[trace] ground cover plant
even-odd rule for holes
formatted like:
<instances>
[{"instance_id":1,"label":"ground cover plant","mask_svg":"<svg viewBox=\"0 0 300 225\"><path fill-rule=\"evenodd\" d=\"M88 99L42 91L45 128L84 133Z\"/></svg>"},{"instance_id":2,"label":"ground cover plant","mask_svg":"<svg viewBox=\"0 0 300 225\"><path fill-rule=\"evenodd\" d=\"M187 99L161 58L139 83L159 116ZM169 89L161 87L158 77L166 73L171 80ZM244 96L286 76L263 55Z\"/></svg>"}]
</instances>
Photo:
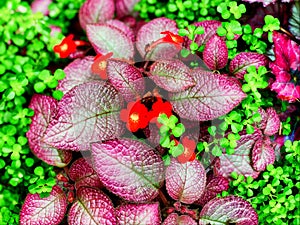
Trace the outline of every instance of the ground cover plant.
<instances>
[{"instance_id":1,"label":"ground cover plant","mask_svg":"<svg viewBox=\"0 0 300 225\"><path fill-rule=\"evenodd\" d=\"M1 224L253 224L299 224L299 170L300 152L299 103L300 87L299 83L300 59L299 34L299 6L298 2L220 1L166 1L91 0L74 2L65 1L18 1L4 3L3 8L12 13L19 13L25 19L35 15L31 21L41 20L34 29L25 28L19 20L5 20L3 56L5 62L1 79L3 116L2 127L3 140L0 165L4 172L1 178ZM22 110L24 119L14 116L18 110ZM44 13L32 14L29 3L33 11Z\"/></svg>"}]
</instances>

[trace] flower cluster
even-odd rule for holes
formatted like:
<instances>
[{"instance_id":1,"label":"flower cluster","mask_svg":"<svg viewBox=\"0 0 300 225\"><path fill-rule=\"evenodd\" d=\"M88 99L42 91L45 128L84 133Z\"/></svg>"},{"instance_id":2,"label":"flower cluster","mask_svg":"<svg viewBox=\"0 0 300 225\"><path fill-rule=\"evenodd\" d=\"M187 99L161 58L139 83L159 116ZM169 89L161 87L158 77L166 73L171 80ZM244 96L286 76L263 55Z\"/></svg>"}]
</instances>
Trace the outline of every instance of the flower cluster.
<instances>
[{"instance_id":1,"label":"flower cluster","mask_svg":"<svg viewBox=\"0 0 300 225\"><path fill-rule=\"evenodd\" d=\"M149 122L154 123L156 122L158 126L157 119L159 115L164 113L168 116L172 116L172 106L169 102L165 101L160 97L156 97L156 101L153 104L151 110L148 110L146 106L139 100L135 102L130 102L127 107L127 109L125 109L121 110L120 117L122 121L127 123L127 127L129 131L133 132L137 132L139 129L143 129L147 127L149 123Z\"/></svg>"}]
</instances>

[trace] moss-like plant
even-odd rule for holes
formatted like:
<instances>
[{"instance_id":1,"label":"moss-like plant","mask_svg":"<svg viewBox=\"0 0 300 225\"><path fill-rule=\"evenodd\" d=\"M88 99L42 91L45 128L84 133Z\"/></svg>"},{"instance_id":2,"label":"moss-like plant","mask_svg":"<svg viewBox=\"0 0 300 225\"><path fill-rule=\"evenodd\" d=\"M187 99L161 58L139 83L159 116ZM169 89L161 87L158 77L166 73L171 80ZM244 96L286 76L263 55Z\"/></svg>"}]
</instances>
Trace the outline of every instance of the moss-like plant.
<instances>
[{"instance_id":1,"label":"moss-like plant","mask_svg":"<svg viewBox=\"0 0 300 225\"><path fill-rule=\"evenodd\" d=\"M238 195L249 201L256 210L261 224L274 224L296 225L300 223L299 211L300 205L300 196L299 192L300 186L300 171L299 167L300 159L300 141L292 142L288 140L285 143L281 153L281 159L273 165L267 166L267 170L261 174L261 175L256 181L251 177L247 177L246 181L244 176L233 173L232 176L233 179L230 183L229 191L221 193L223 197L229 194L233 194Z\"/></svg>"}]
</instances>

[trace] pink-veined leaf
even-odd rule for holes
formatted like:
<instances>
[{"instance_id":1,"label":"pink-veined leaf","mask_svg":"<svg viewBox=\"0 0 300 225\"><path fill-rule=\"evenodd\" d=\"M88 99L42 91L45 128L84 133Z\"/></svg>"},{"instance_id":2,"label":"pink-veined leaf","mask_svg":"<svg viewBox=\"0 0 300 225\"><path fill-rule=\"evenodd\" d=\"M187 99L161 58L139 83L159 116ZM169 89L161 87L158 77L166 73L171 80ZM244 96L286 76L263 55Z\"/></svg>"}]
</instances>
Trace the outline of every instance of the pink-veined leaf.
<instances>
[{"instance_id":1,"label":"pink-veined leaf","mask_svg":"<svg viewBox=\"0 0 300 225\"><path fill-rule=\"evenodd\" d=\"M164 221L162 225L197 225L197 223L194 219L187 215L180 215L180 217L177 213L173 213L169 215L168 216Z\"/></svg>"},{"instance_id":2,"label":"pink-veined leaf","mask_svg":"<svg viewBox=\"0 0 300 225\"><path fill-rule=\"evenodd\" d=\"M241 102L246 96L238 83L225 75L213 74L215 73L200 71L202 70L194 70L191 74L195 81L196 81L196 85L190 88L185 91L176 93L171 93L170 98L174 111L181 117L187 119L197 121L202 121L211 120L225 114L229 112Z\"/></svg>"},{"instance_id":3,"label":"pink-veined leaf","mask_svg":"<svg viewBox=\"0 0 300 225\"><path fill-rule=\"evenodd\" d=\"M230 155L224 152L220 157L216 159L216 161L214 169L217 175L220 175L227 178L230 178L232 172L236 172L246 177L251 176L255 178L260 174L252 168L250 159L251 155L251 151L254 145L257 140L262 138L262 134L260 130L256 129L253 134L249 134L241 135L241 139L237 141L237 146L235 149L234 153Z\"/></svg>"},{"instance_id":4,"label":"pink-veined leaf","mask_svg":"<svg viewBox=\"0 0 300 225\"><path fill-rule=\"evenodd\" d=\"M132 59L134 54L134 49L132 40L122 31L114 26L107 24L93 24L87 26L87 35L89 40L93 46L96 52L103 55L112 52L113 54L113 58L126 59Z\"/></svg>"},{"instance_id":5,"label":"pink-veined leaf","mask_svg":"<svg viewBox=\"0 0 300 225\"><path fill-rule=\"evenodd\" d=\"M20 225L59 225L63 219L65 215L67 208L67 199L65 194L60 187L54 186L49 196L44 198L40 198L39 194L28 194L23 204L20 214Z\"/></svg>"},{"instance_id":6,"label":"pink-veined leaf","mask_svg":"<svg viewBox=\"0 0 300 225\"><path fill-rule=\"evenodd\" d=\"M106 71L107 71L108 78L110 82L120 93L127 102L132 101L137 97L139 96L143 96L145 89L145 84L144 79L141 73L137 68L130 64L126 62L118 60L116 60L110 59L112 60L108 60L107 67Z\"/></svg>"},{"instance_id":7,"label":"pink-veined leaf","mask_svg":"<svg viewBox=\"0 0 300 225\"><path fill-rule=\"evenodd\" d=\"M175 21L170 19L164 18L158 18L152 20L146 24L141 27L137 34L137 41L136 45L137 49L143 58L145 58L146 54L146 49L154 42L164 37L165 35L166 34L161 34L161 32L168 31L177 34L178 29ZM164 50L165 51L168 51L168 48L170 48L170 52L169 54L177 49L173 46L174 45L168 43L164 43L159 45L164 46L163 51L160 51L162 54ZM160 54L155 53L158 55Z\"/></svg>"},{"instance_id":8,"label":"pink-veined leaf","mask_svg":"<svg viewBox=\"0 0 300 225\"><path fill-rule=\"evenodd\" d=\"M180 163L174 158L171 159L171 164L167 167L166 172L166 188L168 193L174 200L178 200L183 203L190 204L194 202L199 199L202 194L203 194L206 182L206 175L205 170L201 163L197 160L185 163Z\"/></svg>"},{"instance_id":9,"label":"pink-veined leaf","mask_svg":"<svg viewBox=\"0 0 300 225\"><path fill-rule=\"evenodd\" d=\"M226 45L226 43L222 38L217 35L213 35L208 41L205 46L205 48L203 52L203 60L208 67L208 68L212 70L216 70L221 69L227 65L228 57L228 49Z\"/></svg>"},{"instance_id":10,"label":"pink-veined leaf","mask_svg":"<svg viewBox=\"0 0 300 225\"><path fill-rule=\"evenodd\" d=\"M160 43L152 45L147 49L147 53L145 57L146 60L150 61L154 61L167 59L170 60L175 59L180 51L179 47L177 47L173 44L169 43L164 42L166 43Z\"/></svg>"},{"instance_id":11,"label":"pink-veined leaf","mask_svg":"<svg viewBox=\"0 0 300 225\"><path fill-rule=\"evenodd\" d=\"M94 57L88 56L82 59L77 59L72 62L67 66L65 67L64 71L66 75L66 77L62 80L60 80L58 85L56 89L61 90L64 94L66 93L74 87L81 84L91 81L97 80L101 80L99 76L92 73L91 69L91 65L92 65L94 61Z\"/></svg>"},{"instance_id":12,"label":"pink-veined leaf","mask_svg":"<svg viewBox=\"0 0 300 225\"><path fill-rule=\"evenodd\" d=\"M257 140L253 148L252 152L252 156L253 168L257 171L263 171L265 170L267 165L272 164L274 163L275 159L275 152L269 137L264 137L266 138Z\"/></svg>"},{"instance_id":13,"label":"pink-veined leaf","mask_svg":"<svg viewBox=\"0 0 300 225\"><path fill-rule=\"evenodd\" d=\"M81 7L79 11L79 20L81 27L85 30L88 24L94 24L100 22L104 22L113 18L114 14L115 7L114 0L100 0L102 1L96 0L87 0Z\"/></svg>"},{"instance_id":14,"label":"pink-veined leaf","mask_svg":"<svg viewBox=\"0 0 300 225\"><path fill-rule=\"evenodd\" d=\"M120 120L119 116L122 105L122 98L114 88L109 84L103 81L98 81L96 82L89 82L76 86L66 94L58 104L58 110L56 118L52 120L48 128L44 137L45 142L59 148L69 149L75 151L82 151L89 150L91 142L102 141L113 138L119 137L124 131L124 125Z\"/></svg>"},{"instance_id":15,"label":"pink-veined leaf","mask_svg":"<svg viewBox=\"0 0 300 225\"><path fill-rule=\"evenodd\" d=\"M49 96L38 94L32 96L30 103L28 107L34 110L34 115L31 122L29 131L26 134L31 151L40 159L48 164L59 167L64 167L68 165L72 158L72 153L68 151L55 148L51 145L45 143L43 139L47 128L50 122L57 113L57 106L58 102L53 98Z\"/></svg>"},{"instance_id":16,"label":"pink-veined leaf","mask_svg":"<svg viewBox=\"0 0 300 225\"><path fill-rule=\"evenodd\" d=\"M200 215L199 225L214 225L227 224L232 223L238 225L258 225L258 216L253 208L250 203L237 196L228 196L224 198L216 198L212 200L205 205L201 211Z\"/></svg>"},{"instance_id":17,"label":"pink-veined leaf","mask_svg":"<svg viewBox=\"0 0 300 225\"><path fill-rule=\"evenodd\" d=\"M270 67L272 71L276 78L275 82L271 86L271 90L275 91L280 99L288 101L291 103L296 101L300 99L300 86L295 82L295 78L297 81L299 75L300 67L300 46L295 42L291 40L284 34L277 32L273 32L274 51L275 55L275 61L270 63Z\"/></svg>"},{"instance_id":18,"label":"pink-veined leaf","mask_svg":"<svg viewBox=\"0 0 300 225\"><path fill-rule=\"evenodd\" d=\"M218 27L222 26L222 23L220 21L214 20L204 20L206 21L197 22L193 24L197 27L201 26L204 30L204 33L199 35L196 35L194 41L196 43L200 46L206 44L209 39L214 35L215 35L218 28ZM191 43L191 40L187 38L185 46L189 47Z\"/></svg>"},{"instance_id":19,"label":"pink-veined leaf","mask_svg":"<svg viewBox=\"0 0 300 225\"><path fill-rule=\"evenodd\" d=\"M258 111L257 111L260 115L261 119L262 120L255 125L260 129L265 129L266 127L268 116L266 112L263 108L258 108Z\"/></svg>"},{"instance_id":20,"label":"pink-veined leaf","mask_svg":"<svg viewBox=\"0 0 300 225\"><path fill-rule=\"evenodd\" d=\"M97 174L92 167L92 162L88 162L85 158L80 158L73 162L73 163L69 169L68 174L71 180L75 181L75 186L77 190L81 187L84 186L101 188L103 186Z\"/></svg>"},{"instance_id":21,"label":"pink-veined leaf","mask_svg":"<svg viewBox=\"0 0 300 225\"><path fill-rule=\"evenodd\" d=\"M119 206L116 210L116 214L117 220L119 225L161 225L161 220L159 204L157 201L156 203L138 204L126 204Z\"/></svg>"},{"instance_id":22,"label":"pink-veined leaf","mask_svg":"<svg viewBox=\"0 0 300 225\"><path fill-rule=\"evenodd\" d=\"M31 4L30 6L33 13L40 12L44 15L49 15L49 10L48 8L49 6L52 2L52 0L34 0Z\"/></svg>"},{"instance_id":23,"label":"pink-veined leaf","mask_svg":"<svg viewBox=\"0 0 300 225\"><path fill-rule=\"evenodd\" d=\"M162 61L157 61L151 66L149 76L157 85L166 90L172 92L176 92L183 91L190 87L194 86L196 84L194 80L191 76L190 73L190 69L182 62L178 60L160 60Z\"/></svg>"},{"instance_id":24,"label":"pink-veined leaf","mask_svg":"<svg viewBox=\"0 0 300 225\"><path fill-rule=\"evenodd\" d=\"M216 197L218 193L219 194L223 192L221 191L226 191L229 187L229 181L227 178L220 176L215 176L217 177L213 177L207 184L205 188L205 190L201 197L194 203L203 206L212 199Z\"/></svg>"},{"instance_id":25,"label":"pink-veined leaf","mask_svg":"<svg viewBox=\"0 0 300 225\"><path fill-rule=\"evenodd\" d=\"M269 136L273 135L277 133L280 127L280 120L279 116L276 112L274 108L271 107L266 109L267 119L266 126L264 130L264 134Z\"/></svg>"},{"instance_id":26,"label":"pink-veined leaf","mask_svg":"<svg viewBox=\"0 0 300 225\"><path fill-rule=\"evenodd\" d=\"M116 221L115 210L111 201L103 192L97 189L89 187L81 187L77 192L77 200L72 206L69 211L68 216L68 224L71 225L95 224L105 224L116 225L117 223Z\"/></svg>"},{"instance_id":27,"label":"pink-veined leaf","mask_svg":"<svg viewBox=\"0 0 300 225\"><path fill-rule=\"evenodd\" d=\"M242 52L238 54L237 54L234 59L230 62L229 69L230 73L236 76L237 78L242 79L244 78L244 76L247 72L247 68L250 66L255 66L257 70L260 66L266 66L268 62L268 58L265 55L252 52Z\"/></svg>"},{"instance_id":28,"label":"pink-veined leaf","mask_svg":"<svg viewBox=\"0 0 300 225\"><path fill-rule=\"evenodd\" d=\"M105 23L113 26L121 31L128 36L130 40L134 42L135 40L135 35L132 29L123 22L119 20L114 19L112 20L105 21L107 22Z\"/></svg>"},{"instance_id":29,"label":"pink-veined leaf","mask_svg":"<svg viewBox=\"0 0 300 225\"><path fill-rule=\"evenodd\" d=\"M133 13L135 4L136 4L141 0L117 0L115 1L116 7L116 11L118 18L121 18L125 16L129 15Z\"/></svg>"},{"instance_id":30,"label":"pink-veined leaf","mask_svg":"<svg viewBox=\"0 0 300 225\"><path fill-rule=\"evenodd\" d=\"M109 190L113 193L129 201L137 202L143 202L152 200L158 195L158 191L164 179L164 166L160 155L153 149L149 146L137 140L125 139L120 139L116 140L112 140L101 143L92 143L92 154L95 166L95 169L101 181L106 187Z\"/></svg>"}]
</instances>

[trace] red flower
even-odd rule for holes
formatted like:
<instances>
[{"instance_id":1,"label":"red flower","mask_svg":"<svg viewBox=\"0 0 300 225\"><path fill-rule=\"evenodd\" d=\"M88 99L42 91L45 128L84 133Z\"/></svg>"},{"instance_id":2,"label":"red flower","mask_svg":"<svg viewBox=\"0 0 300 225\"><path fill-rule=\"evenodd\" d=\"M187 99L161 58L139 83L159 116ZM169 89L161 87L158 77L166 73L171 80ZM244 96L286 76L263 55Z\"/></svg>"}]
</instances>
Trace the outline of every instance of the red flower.
<instances>
[{"instance_id":1,"label":"red flower","mask_svg":"<svg viewBox=\"0 0 300 225\"><path fill-rule=\"evenodd\" d=\"M150 118L151 116L150 122L153 123L157 123L157 126L160 127L161 125L161 124L157 122L157 118L158 118L160 114L166 114L169 118L172 114L172 106L170 102L163 102L162 98L161 97L157 97L157 101L152 105L152 110L150 112Z\"/></svg>"},{"instance_id":2,"label":"red flower","mask_svg":"<svg viewBox=\"0 0 300 225\"><path fill-rule=\"evenodd\" d=\"M75 35L71 34L69 35L63 39L61 43L57 45L55 45L53 49L54 51L55 52L59 54L60 58L67 58L71 54L76 52L76 48L79 46L82 46L89 45L87 42L79 40L73 41L74 36Z\"/></svg>"},{"instance_id":3,"label":"red flower","mask_svg":"<svg viewBox=\"0 0 300 225\"><path fill-rule=\"evenodd\" d=\"M139 131L137 130L145 128L148 125L149 121L149 116L148 109L139 101L137 102L132 102L128 104L127 109L125 109L121 110L120 115L121 120L127 123L128 124L126 124L129 131L134 132Z\"/></svg>"},{"instance_id":4,"label":"red flower","mask_svg":"<svg viewBox=\"0 0 300 225\"><path fill-rule=\"evenodd\" d=\"M107 64L107 59L109 59L113 54L114 53L110 52L105 55L99 54L94 58L94 63L92 65L91 69L93 73L98 74L101 78L102 79L106 80L107 78L106 68Z\"/></svg>"},{"instance_id":5,"label":"red flower","mask_svg":"<svg viewBox=\"0 0 300 225\"><path fill-rule=\"evenodd\" d=\"M195 160L196 156L195 152L196 144L194 140L190 139L186 136L182 138L182 144L184 147L184 151L181 155L177 157L177 160L181 163L186 163L186 162Z\"/></svg>"},{"instance_id":6,"label":"red flower","mask_svg":"<svg viewBox=\"0 0 300 225\"><path fill-rule=\"evenodd\" d=\"M173 33L169 31L163 31L165 32L161 32L161 34L166 34L166 36L161 39L165 42L166 42L178 45L182 44L184 41L182 37Z\"/></svg>"}]
</instances>

